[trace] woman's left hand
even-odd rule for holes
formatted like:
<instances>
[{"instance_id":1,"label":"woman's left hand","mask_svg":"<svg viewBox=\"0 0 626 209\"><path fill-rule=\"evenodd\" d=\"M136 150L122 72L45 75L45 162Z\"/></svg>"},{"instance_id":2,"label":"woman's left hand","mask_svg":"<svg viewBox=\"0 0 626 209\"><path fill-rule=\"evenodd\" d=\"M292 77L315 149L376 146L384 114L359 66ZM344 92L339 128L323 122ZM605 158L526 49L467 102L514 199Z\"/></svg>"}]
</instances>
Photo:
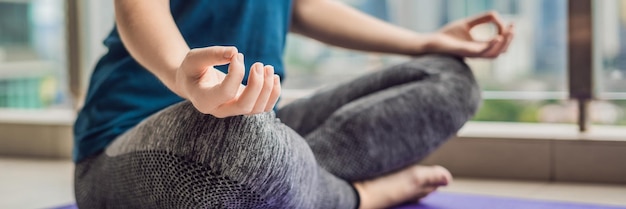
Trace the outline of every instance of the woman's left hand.
<instances>
[{"instance_id":1,"label":"woman's left hand","mask_svg":"<svg viewBox=\"0 0 626 209\"><path fill-rule=\"evenodd\" d=\"M494 12L488 12L480 15L455 21L446 25L437 32L431 35L427 48L427 52L452 54L465 57L492 58L496 58L507 50L514 36L514 28L513 24L506 26L500 18L498 14ZM498 30L498 34L488 41L482 41L476 40L470 35L470 30L476 26L485 23L491 23L495 24Z\"/></svg>"}]
</instances>

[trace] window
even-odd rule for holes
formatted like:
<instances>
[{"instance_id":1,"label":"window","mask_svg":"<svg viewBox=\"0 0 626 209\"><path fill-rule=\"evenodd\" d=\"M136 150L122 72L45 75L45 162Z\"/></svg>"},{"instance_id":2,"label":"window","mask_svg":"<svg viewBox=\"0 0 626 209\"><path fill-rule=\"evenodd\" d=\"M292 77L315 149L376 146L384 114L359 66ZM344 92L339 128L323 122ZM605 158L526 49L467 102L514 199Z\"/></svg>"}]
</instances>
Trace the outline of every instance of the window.
<instances>
[{"instance_id":1,"label":"window","mask_svg":"<svg viewBox=\"0 0 626 209\"><path fill-rule=\"evenodd\" d=\"M71 104L67 88L66 59L65 16L64 1L56 0L14 0L10 1L0 0L0 108L25 109L71 108Z\"/></svg>"},{"instance_id":2,"label":"window","mask_svg":"<svg viewBox=\"0 0 626 209\"><path fill-rule=\"evenodd\" d=\"M420 32L432 32L451 21L490 10L497 10L506 21L515 22L517 36L506 54L495 60L467 59L483 89L484 103L474 119L478 121L530 122L549 123L575 123L578 119L578 102L568 98L567 80L568 58L568 0L346 0L342 1L386 21ZM72 102L68 85L68 46L66 30L66 0L0 0L0 109L70 109ZM590 116L587 120L596 124L626 125L626 77L626 0L603 0L594 2L594 63L595 99L590 107ZM402 56L363 53L326 46L318 42L295 35L290 34L284 59L289 75L285 81L283 101L309 93L319 87L340 80L346 80L409 59ZM83 92L96 59L107 50L100 44L113 22L112 2L108 1L89 1L78 5L81 11L79 33L82 40L78 47L80 52L80 71L71 73L73 77L81 77ZM495 32L494 26L480 26L472 32L477 38L486 39Z\"/></svg>"},{"instance_id":3,"label":"window","mask_svg":"<svg viewBox=\"0 0 626 209\"><path fill-rule=\"evenodd\" d=\"M601 1L594 1L595 5L594 35L595 53L595 86L598 100L594 101L590 109L593 114L590 115L592 122L598 124L621 125L626 125L626 117L624 110L626 107L626 0L603 0Z\"/></svg>"},{"instance_id":4,"label":"window","mask_svg":"<svg viewBox=\"0 0 626 209\"><path fill-rule=\"evenodd\" d=\"M481 108L473 120L483 121L532 122L575 123L577 112L570 109L576 107L576 103L568 100L566 91L567 43L567 0L396 0L392 1L368 0L346 0L345 2L382 19L419 32L433 32L450 21L492 10L498 11L507 22L516 22L516 37L506 54L493 61L472 59L468 61L484 91L483 95L485 99ZM290 37L285 61L290 74L286 80L285 89L308 89L334 81L338 78L346 80L375 69L401 61L408 58L375 54L367 54L327 47L317 42L294 36ZM476 38L487 39L496 32L493 26L481 26L472 31Z\"/></svg>"}]
</instances>

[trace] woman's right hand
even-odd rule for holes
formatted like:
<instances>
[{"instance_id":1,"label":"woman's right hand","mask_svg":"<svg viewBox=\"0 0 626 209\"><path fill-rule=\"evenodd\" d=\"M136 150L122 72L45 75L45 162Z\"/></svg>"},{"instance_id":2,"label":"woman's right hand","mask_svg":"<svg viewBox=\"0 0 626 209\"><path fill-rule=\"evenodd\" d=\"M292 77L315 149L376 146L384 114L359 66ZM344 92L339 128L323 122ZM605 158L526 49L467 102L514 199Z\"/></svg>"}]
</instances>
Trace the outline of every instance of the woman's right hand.
<instances>
[{"instance_id":1,"label":"woman's right hand","mask_svg":"<svg viewBox=\"0 0 626 209\"><path fill-rule=\"evenodd\" d=\"M241 84L245 74L244 56L234 47L214 46L210 47L193 49L188 52L177 72L175 82L176 93L188 99L198 111L220 118L232 116L254 114L271 111L276 103L281 92L280 79L274 72L273 66L256 63L251 67L247 86ZM229 64L228 75L214 68L214 66Z\"/></svg>"},{"instance_id":2,"label":"woman's right hand","mask_svg":"<svg viewBox=\"0 0 626 209\"><path fill-rule=\"evenodd\" d=\"M514 25L510 23L507 27L496 12L488 12L476 16L463 19L452 22L446 25L437 32L432 35L428 47L429 52L452 54L467 57L490 58L496 58L507 50L514 37ZM499 31L490 41L480 41L473 38L470 32L475 26L490 23L495 25Z\"/></svg>"}]
</instances>

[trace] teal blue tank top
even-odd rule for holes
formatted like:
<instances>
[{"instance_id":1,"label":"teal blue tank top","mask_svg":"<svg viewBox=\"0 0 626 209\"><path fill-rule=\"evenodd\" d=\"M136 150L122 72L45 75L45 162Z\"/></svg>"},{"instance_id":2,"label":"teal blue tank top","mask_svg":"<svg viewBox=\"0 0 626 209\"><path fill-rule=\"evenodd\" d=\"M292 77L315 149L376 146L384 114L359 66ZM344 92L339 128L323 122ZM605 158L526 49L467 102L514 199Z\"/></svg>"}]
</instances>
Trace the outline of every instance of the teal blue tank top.
<instances>
[{"instance_id":1,"label":"teal blue tank top","mask_svg":"<svg viewBox=\"0 0 626 209\"><path fill-rule=\"evenodd\" d=\"M147 117L166 107L183 100L170 91L152 74L137 63L130 55L121 42L117 29L113 28L112 32L103 42L109 50L98 62L92 74L84 106L79 113L74 128L74 145L73 160L76 162L102 151L118 136L134 126ZM220 45L235 46L245 55L245 62L248 66L257 61L272 65L279 76L284 78L284 70L282 58L286 36L289 28L292 4L291 0L171 0L171 12L180 31L190 47L195 48ZM226 72L227 66L220 66L219 70Z\"/></svg>"}]
</instances>

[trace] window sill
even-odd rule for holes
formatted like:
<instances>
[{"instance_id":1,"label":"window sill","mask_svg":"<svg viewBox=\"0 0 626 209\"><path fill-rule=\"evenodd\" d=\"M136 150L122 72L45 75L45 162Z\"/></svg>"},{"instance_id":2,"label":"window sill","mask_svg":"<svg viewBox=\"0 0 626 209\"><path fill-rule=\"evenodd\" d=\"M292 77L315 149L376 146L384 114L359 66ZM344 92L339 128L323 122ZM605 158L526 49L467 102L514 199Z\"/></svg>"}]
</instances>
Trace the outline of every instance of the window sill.
<instances>
[{"instance_id":1,"label":"window sill","mask_svg":"<svg viewBox=\"0 0 626 209\"><path fill-rule=\"evenodd\" d=\"M72 125L77 114L71 109L48 109L38 110L16 109L0 109L0 155L11 156L46 158L58 158L67 159L71 157L72 143Z\"/></svg>"},{"instance_id":2,"label":"window sill","mask_svg":"<svg viewBox=\"0 0 626 209\"><path fill-rule=\"evenodd\" d=\"M444 166L457 176L463 177L517 179L529 180L578 182L611 183L626 184L626 164L622 163L626 156L626 127L606 126L595 126L587 133L579 133L575 125L563 124L537 124L486 122L468 122L459 132L457 136L443 145L421 163L426 164L435 164Z\"/></svg>"},{"instance_id":3,"label":"window sill","mask_svg":"<svg viewBox=\"0 0 626 209\"><path fill-rule=\"evenodd\" d=\"M502 122L482 122L470 121L459 131L458 136L465 138L502 138L556 140L586 140L609 141L622 141L626 142L626 126L616 126L596 125L590 126L590 130L584 133L580 133L577 126L573 124L559 124L537 123L524 123Z\"/></svg>"},{"instance_id":4,"label":"window sill","mask_svg":"<svg viewBox=\"0 0 626 209\"><path fill-rule=\"evenodd\" d=\"M12 124L35 125L52 125L71 126L74 122L76 115L75 111L71 109L32 109L34 110L26 109L16 109L0 108L0 124Z\"/></svg>"}]
</instances>

